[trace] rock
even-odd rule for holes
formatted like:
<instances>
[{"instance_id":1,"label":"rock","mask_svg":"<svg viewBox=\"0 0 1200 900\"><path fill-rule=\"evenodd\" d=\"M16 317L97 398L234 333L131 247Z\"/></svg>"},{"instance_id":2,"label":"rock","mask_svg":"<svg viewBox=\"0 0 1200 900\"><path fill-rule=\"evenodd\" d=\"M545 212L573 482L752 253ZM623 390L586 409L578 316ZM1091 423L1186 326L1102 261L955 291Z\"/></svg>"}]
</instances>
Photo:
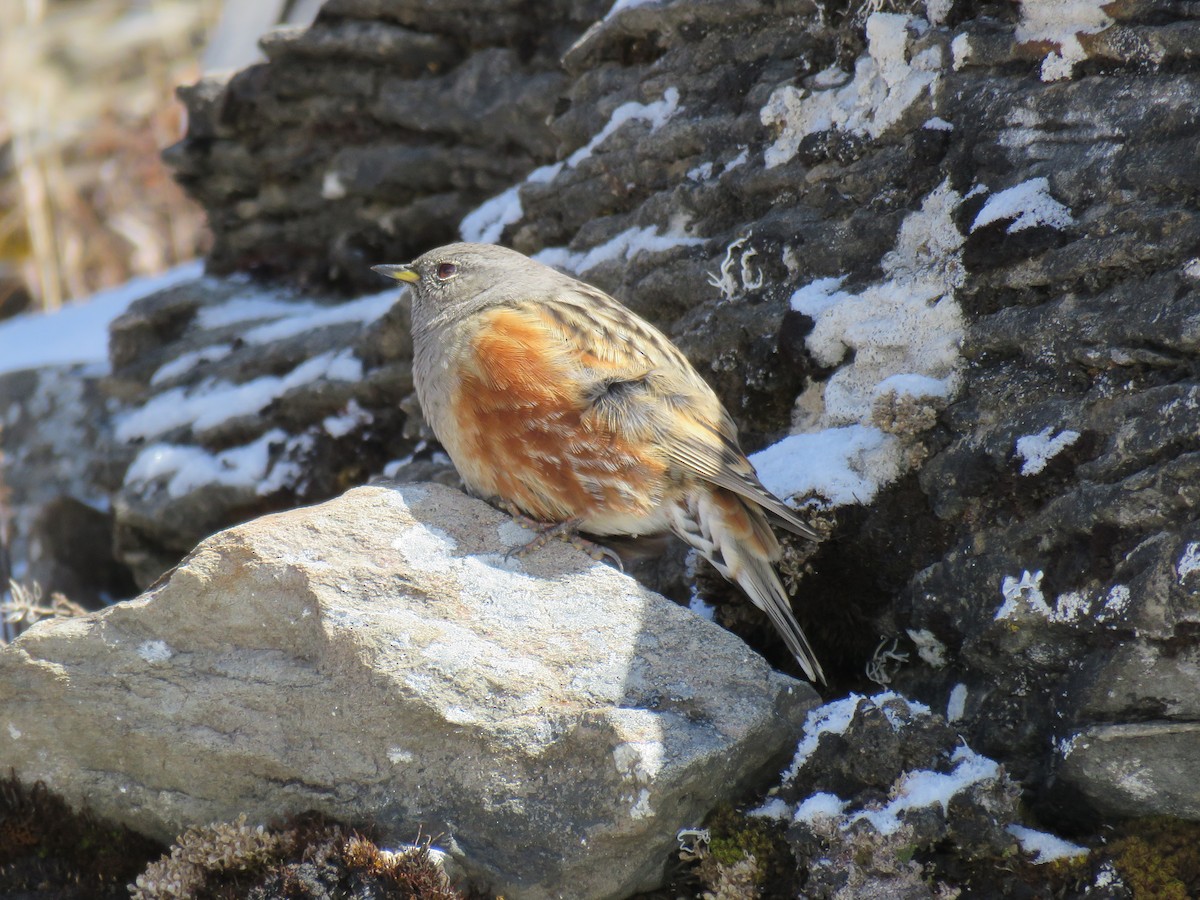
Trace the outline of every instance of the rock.
<instances>
[{"instance_id":1,"label":"rock","mask_svg":"<svg viewBox=\"0 0 1200 900\"><path fill-rule=\"evenodd\" d=\"M513 897L622 897L657 884L678 828L698 822L713 805L736 796L785 754L815 696L809 687L773 671L739 639L562 544L553 544L523 560L508 560L504 552L530 536L500 513L449 488L429 484L359 488L325 504L266 517L212 537L146 595L87 617L38 625L0 652L0 764L146 834L168 840L186 826L249 816L252 823L312 808L342 820L374 822L390 841L439 834L476 880Z\"/></svg>"},{"instance_id":2,"label":"rock","mask_svg":"<svg viewBox=\"0 0 1200 900\"><path fill-rule=\"evenodd\" d=\"M210 78L179 93L195 126L165 155L181 183L206 206L214 241L208 264L216 274L249 269L292 284L362 290L379 284L369 265L387 260L401 261L453 236L459 219L479 204L540 164L553 161L557 141L544 124L566 83L557 58L604 9L606 0L556 0L540 4L537 17L510 0L449 4L337 0L326 3L310 29L286 28L268 35L261 42L270 61L223 79Z\"/></svg>"},{"instance_id":3,"label":"rock","mask_svg":"<svg viewBox=\"0 0 1200 900\"><path fill-rule=\"evenodd\" d=\"M1088 852L1018 824L1019 787L995 760L979 755L963 744L953 726L921 704L889 691L869 697L854 694L810 712L804 735L778 789L749 817L783 822L799 876L789 895L817 898L953 898L973 883L985 884L999 896L1025 890L1023 883L1046 882L1018 854L1018 841L1047 847L1055 842L1063 857L1081 856Z\"/></svg>"},{"instance_id":4,"label":"rock","mask_svg":"<svg viewBox=\"0 0 1200 900\"><path fill-rule=\"evenodd\" d=\"M394 290L339 304L326 295L261 287L241 279L203 278L137 301L110 328L113 370L105 386L125 402L113 412L112 433L134 455L114 497L117 554L145 587L204 538L223 527L302 502L321 501L382 471L386 464L414 447L405 434L409 419L399 403L412 392L407 310Z\"/></svg>"},{"instance_id":5,"label":"rock","mask_svg":"<svg viewBox=\"0 0 1200 900\"><path fill-rule=\"evenodd\" d=\"M0 569L6 587L8 577L39 582L47 595L59 590L85 606L97 607L107 599L130 597L134 591L129 572L113 551L111 494L131 456L113 437L108 401L102 386L102 373L88 366L57 366L0 374L0 517L10 513L6 549L15 569L11 574Z\"/></svg>"},{"instance_id":6,"label":"rock","mask_svg":"<svg viewBox=\"0 0 1200 900\"><path fill-rule=\"evenodd\" d=\"M1200 724L1180 722L1148 722L1144 723L1088 727L1059 745L1064 759L1059 775L1077 787L1091 803L1106 816L1119 817L1157 815L1200 821L1192 764L1200 750Z\"/></svg>"}]
</instances>

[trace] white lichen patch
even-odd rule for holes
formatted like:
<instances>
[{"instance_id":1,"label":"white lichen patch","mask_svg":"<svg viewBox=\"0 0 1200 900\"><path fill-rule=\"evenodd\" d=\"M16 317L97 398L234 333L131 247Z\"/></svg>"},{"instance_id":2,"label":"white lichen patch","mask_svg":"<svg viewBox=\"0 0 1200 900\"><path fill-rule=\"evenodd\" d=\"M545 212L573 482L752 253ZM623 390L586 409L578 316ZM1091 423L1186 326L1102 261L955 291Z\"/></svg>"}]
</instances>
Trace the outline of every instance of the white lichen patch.
<instances>
[{"instance_id":1,"label":"white lichen patch","mask_svg":"<svg viewBox=\"0 0 1200 900\"><path fill-rule=\"evenodd\" d=\"M648 783L654 780L663 767L665 759L665 748L661 741L628 741L617 745L613 751L613 759L618 772L627 779L642 783Z\"/></svg>"},{"instance_id":2,"label":"white lichen patch","mask_svg":"<svg viewBox=\"0 0 1200 900\"><path fill-rule=\"evenodd\" d=\"M857 60L853 77L839 71L833 74L840 77L813 78L808 88L786 85L776 89L760 112L760 119L764 125L778 129L776 141L765 151L764 160L767 169L784 164L794 157L803 139L808 135L834 129L876 138L886 133L919 101L931 96L945 66L942 50L935 45L920 48L917 41L928 29L928 22L915 17L891 13L873 13L866 22L867 51Z\"/></svg>"},{"instance_id":3,"label":"white lichen patch","mask_svg":"<svg viewBox=\"0 0 1200 900\"><path fill-rule=\"evenodd\" d=\"M896 247L881 260L886 279L854 294L839 290L837 283L827 279L800 289L792 298L792 308L813 318L815 324L805 344L819 364L833 367L850 357L822 386L822 425L827 427L853 424L876 425L880 398L903 396L945 399L957 392L961 376L960 348L964 327L962 312L954 293L965 279L960 257L963 239L951 217L962 198L944 182L926 198L920 210L909 215L902 224Z\"/></svg>"}]
</instances>

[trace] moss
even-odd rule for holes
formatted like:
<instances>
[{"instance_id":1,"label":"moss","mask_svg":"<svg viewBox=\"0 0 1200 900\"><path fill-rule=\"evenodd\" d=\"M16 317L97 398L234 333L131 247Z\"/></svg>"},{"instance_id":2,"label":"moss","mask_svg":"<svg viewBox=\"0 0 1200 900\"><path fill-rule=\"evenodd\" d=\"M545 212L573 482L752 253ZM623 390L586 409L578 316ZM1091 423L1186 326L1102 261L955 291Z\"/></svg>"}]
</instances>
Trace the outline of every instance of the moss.
<instances>
[{"instance_id":1,"label":"moss","mask_svg":"<svg viewBox=\"0 0 1200 900\"><path fill-rule=\"evenodd\" d=\"M244 817L235 822L189 829L163 858L150 866L138 879L134 900L169 900L178 896L201 900L273 900L280 897L310 900L327 900L349 896L361 899L408 898L412 900L461 900L463 895L449 885L445 875L432 857L427 844L395 852L380 849L367 835L312 812L266 828L246 826Z\"/></svg>"},{"instance_id":2,"label":"moss","mask_svg":"<svg viewBox=\"0 0 1200 900\"><path fill-rule=\"evenodd\" d=\"M98 900L128 897L127 886L150 859L162 852L162 846L123 827L98 817L87 810L77 811L39 781L26 787L11 773L7 779L0 780L0 885L14 895L24 892L42 891L44 896Z\"/></svg>"},{"instance_id":3,"label":"moss","mask_svg":"<svg viewBox=\"0 0 1200 900\"><path fill-rule=\"evenodd\" d=\"M769 819L747 816L724 804L711 814L705 824L711 834L707 853L696 869L702 883L713 896L729 896L732 883L752 885L757 893L748 896L766 896L787 895L786 887L794 881L795 869L794 859L778 824Z\"/></svg>"},{"instance_id":4,"label":"moss","mask_svg":"<svg viewBox=\"0 0 1200 900\"><path fill-rule=\"evenodd\" d=\"M1110 842L1103 854L1112 860L1123 881L1132 889L1135 900L1185 900L1200 895L1200 824L1166 817L1150 817L1130 821L1120 828L1121 836Z\"/></svg>"}]
</instances>

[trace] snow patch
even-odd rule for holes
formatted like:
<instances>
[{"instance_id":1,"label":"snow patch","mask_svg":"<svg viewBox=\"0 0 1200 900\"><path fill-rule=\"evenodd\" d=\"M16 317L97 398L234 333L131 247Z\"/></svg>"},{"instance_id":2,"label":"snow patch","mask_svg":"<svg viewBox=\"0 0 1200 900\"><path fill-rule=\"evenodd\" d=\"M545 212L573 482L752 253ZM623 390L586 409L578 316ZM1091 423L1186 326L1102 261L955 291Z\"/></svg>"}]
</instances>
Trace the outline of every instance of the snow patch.
<instances>
[{"instance_id":1,"label":"snow patch","mask_svg":"<svg viewBox=\"0 0 1200 900\"><path fill-rule=\"evenodd\" d=\"M818 792L811 795L798 805L792 818L792 822L813 824L820 819L831 819L841 815L849 803L840 799L837 795L826 792Z\"/></svg>"},{"instance_id":2,"label":"snow patch","mask_svg":"<svg viewBox=\"0 0 1200 900\"><path fill-rule=\"evenodd\" d=\"M844 699L825 704L810 711L807 715L803 728L804 736L798 744L792 762L782 775L782 780L785 785L793 782L801 769L816 750L823 734L843 734L851 723L860 703L867 698L859 694L853 693Z\"/></svg>"},{"instance_id":3,"label":"snow patch","mask_svg":"<svg viewBox=\"0 0 1200 900\"><path fill-rule=\"evenodd\" d=\"M1176 569L1180 584L1184 583L1187 577L1200 569L1200 542L1189 542L1186 546L1183 554L1177 562Z\"/></svg>"},{"instance_id":4,"label":"snow patch","mask_svg":"<svg viewBox=\"0 0 1200 900\"><path fill-rule=\"evenodd\" d=\"M826 382L814 382L798 397L794 425L801 432L752 457L764 483L780 497L817 492L835 506L871 500L882 487L899 477L909 466L901 440L893 433L920 431L945 401L956 393L961 379L960 345L965 324L954 293L965 278L961 257L963 238L951 218L962 198L944 182L902 223L896 246L881 260L886 279L855 293L843 289L844 278L822 278L801 287L791 296L791 307L814 321L806 346L820 365L838 368Z\"/></svg>"},{"instance_id":5,"label":"snow patch","mask_svg":"<svg viewBox=\"0 0 1200 900\"><path fill-rule=\"evenodd\" d=\"M610 19L623 10L646 5L654 5L663 1L661 0L616 0L605 16L605 19Z\"/></svg>"},{"instance_id":6,"label":"snow patch","mask_svg":"<svg viewBox=\"0 0 1200 900\"><path fill-rule=\"evenodd\" d=\"M793 814L792 806L781 798L773 797L768 799L758 807L748 811L746 815L750 817L774 819L780 821L785 821L791 818Z\"/></svg>"},{"instance_id":7,"label":"snow patch","mask_svg":"<svg viewBox=\"0 0 1200 900\"><path fill-rule=\"evenodd\" d=\"M288 436L282 429L273 429L251 443L213 453L199 447L167 444L153 444L143 449L127 470L124 481L126 487L145 492L153 484L165 479L168 495L174 499L206 485L223 485L235 488L258 490L270 471L270 453L272 446L286 443Z\"/></svg>"},{"instance_id":8,"label":"snow patch","mask_svg":"<svg viewBox=\"0 0 1200 900\"><path fill-rule=\"evenodd\" d=\"M348 381L356 381L362 378L362 362L349 350L327 352L311 358L283 376L263 376L238 384L210 379L192 388L178 387L159 393L142 406L118 418L115 430L116 437L122 441L155 437L186 425L198 432L214 427L232 418L259 413L273 401L293 389L321 379Z\"/></svg>"},{"instance_id":9,"label":"snow patch","mask_svg":"<svg viewBox=\"0 0 1200 900\"><path fill-rule=\"evenodd\" d=\"M948 723L952 723L960 721L963 717L965 713L965 707L968 694L968 690L965 684L959 683L952 689L948 699L946 717Z\"/></svg>"},{"instance_id":10,"label":"snow patch","mask_svg":"<svg viewBox=\"0 0 1200 900\"><path fill-rule=\"evenodd\" d=\"M348 403L344 412L339 415L326 417L322 423L324 430L333 438L340 438L374 421L373 415L368 411L364 409L352 398Z\"/></svg>"},{"instance_id":11,"label":"snow patch","mask_svg":"<svg viewBox=\"0 0 1200 900\"><path fill-rule=\"evenodd\" d=\"M1114 23L1105 10L1111 0L1022 0L1021 5L1021 17L1014 36L1019 43L1046 42L1057 45L1057 49L1047 54L1042 63L1041 75L1042 81L1052 81L1071 77L1075 64L1086 59L1087 55L1078 36L1098 33Z\"/></svg>"},{"instance_id":12,"label":"snow patch","mask_svg":"<svg viewBox=\"0 0 1200 900\"><path fill-rule=\"evenodd\" d=\"M218 343L194 351L186 352L160 366L151 377L150 384L156 386L188 373L198 365L219 361L229 355L234 349L231 343Z\"/></svg>"},{"instance_id":13,"label":"snow patch","mask_svg":"<svg viewBox=\"0 0 1200 900\"><path fill-rule=\"evenodd\" d=\"M833 507L870 502L882 486L900 476L903 467L902 454L899 439L876 428L860 425L829 428L814 433L792 435L749 457L764 486L779 498L787 499L797 495L804 498L814 495L824 498L824 506Z\"/></svg>"},{"instance_id":14,"label":"snow patch","mask_svg":"<svg viewBox=\"0 0 1200 900\"><path fill-rule=\"evenodd\" d=\"M1081 436L1079 432L1071 430L1064 430L1055 435L1052 427L1047 427L1036 434L1020 437L1015 443L1015 454L1023 460L1021 471L1021 475L1028 476L1042 472L1053 457L1078 441Z\"/></svg>"},{"instance_id":15,"label":"snow patch","mask_svg":"<svg viewBox=\"0 0 1200 900\"><path fill-rule=\"evenodd\" d=\"M1006 229L1006 233L1011 234L1037 226L1046 226L1058 229L1074 224L1075 220L1067 207L1050 195L1048 178L1038 176L995 194L988 199L977 215L970 229L971 233L995 221L1012 220Z\"/></svg>"},{"instance_id":16,"label":"snow patch","mask_svg":"<svg viewBox=\"0 0 1200 900\"><path fill-rule=\"evenodd\" d=\"M0 374L28 369L75 364L98 364L104 368L99 374L108 373L108 326L136 300L203 276L203 262L198 260L183 264L159 275L134 278L117 287L99 292L54 312L24 314L0 323Z\"/></svg>"},{"instance_id":17,"label":"snow patch","mask_svg":"<svg viewBox=\"0 0 1200 900\"><path fill-rule=\"evenodd\" d=\"M524 214L520 198L520 188L525 184L550 182L565 169L573 169L590 156L613 133L630 121L641 121L649 124L652 133L656 131L679 111L679 90L669 86L658 101L647 104L631 101L617 107L601 130L584 146L578 149L563 161L535 169L526 179L485 202L465 217L460 224L459 231L464 241L493 244L499 240L505 227L521 220ZM640 0L618 0L609 16L624 2L637 4Z\"/></svg>"},{"instance_id":18,"label":"snow patch","mask_svg":"<svg viewBox=\"0 0 1200 900\"><path fill-rule=\"evenodd\" d=\"M264 344L307 333L318 328L354 323L365 325L376 321L391 309L396 300L396 293L393 288L383 292L372 294L350 302L334 305L307 303L290 304L291 309L276 321L250 329L243 335L243 340L250 344Z\"/></svg>"},{"instance_id":19,"label":"snow patch","mask_svg":"<svg viewBox=\"0 0 1200 900\"><path fill-rule=\"evenodd\" d=\"M893 790L894 798L878 810L865 810L853 816L851 822L866 821L882 835L891 835L901 827L901 815L910 810L919 809L937 804L941 806L944 814L951 798L974 785L999 778L999 765L993 760L975 753L965 746L959 746L950 757L956 765L950 773L941 773L930 770L921 770L905 773Z\"/></svg>"},{"instance_id":20,"label":"snow patch","mask_svg":"<svg viewBox=\"0 0 1200 900\"><path fill-rule=\"evenodd\" d=\"M1088 849L1051 834L1014 823L1007 826L1006 830L1016 838L1025 852L1035 854L1033 864L1043 864L1088 854Z\"/></svg>"},{"instance_id":21,"label":"snow patch","mask_svg":"<svg viewBox=\"0 0 1200 900\"><path fill-rule=\"evenodd\" d=\"M853 79L831 78L829 82L840 86L821 89L820 79L812 80L813 90L787 85L776 89L760 112L762 124L779 129L778 138L763 154L767 169L789 162L796 154L803 139L810 134L837 129L877 139L899 122L906 112L924 97L932 95L944 65L941 51L936 46L916 51L913 40L929 27L923 19L894 13L873 13L866 22L867 52L857 60Z\"/></svg>"},{"instance_id":22,"label":"snow patch","mask_svg":"<svg viewBox=\"0 0 1200 900\"><path fill-rule=\"evenodd\" d=\"M654 226L628 228L601 245L585 251L573 252L563 247L546 248L534 255L533 259L554 267L581 274L603 263L618 259L630 260L641 252L658 253L681 246L694 246L704 244L707 240L687 235L679 225L673 225L663 234Z\"/></svg>"},{"instance_id":23,"label":"snow patch","mask_svg":"<svg viewBox=\"0 0 1200 900\"><path fill-rule=\"evenodd\" d=\"M564 164L560 162L536 168L522 181L486 201L464 217L460 225L460 234L465 241L480 243L494 243L499 241L505 227L522 219L524 214L519 195L520 189L524 184L545 183L554 179L563 169Z\"/></svg>"}]
</instances>

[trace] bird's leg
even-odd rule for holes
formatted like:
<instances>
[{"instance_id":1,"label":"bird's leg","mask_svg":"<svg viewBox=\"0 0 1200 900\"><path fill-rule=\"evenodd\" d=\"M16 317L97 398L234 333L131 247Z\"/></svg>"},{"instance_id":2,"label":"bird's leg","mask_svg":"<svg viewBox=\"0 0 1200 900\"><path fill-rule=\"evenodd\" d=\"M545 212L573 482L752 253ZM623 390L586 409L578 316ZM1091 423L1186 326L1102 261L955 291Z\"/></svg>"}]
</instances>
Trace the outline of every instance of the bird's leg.
<instances>
[{"instance_id":1,"label":"bird's leg","mask_svg":"<svg viewBox=\"0 0 1200 900\"><path fill-rule=\"evenodd\" d=\"M516 510L512 505L498 500L498 505L511 516L514 522L524 528L536 532L535 537L527 543L513 548L506 553L506 558L513 556L524 557L555 539L563 540L598 561L611 560L619 570L624 571L623 564L618 554L609 548L583 537L577 532L582 520L572 519L559 523L546 523L537 521Z\"/></svg>"}]
</instances>

